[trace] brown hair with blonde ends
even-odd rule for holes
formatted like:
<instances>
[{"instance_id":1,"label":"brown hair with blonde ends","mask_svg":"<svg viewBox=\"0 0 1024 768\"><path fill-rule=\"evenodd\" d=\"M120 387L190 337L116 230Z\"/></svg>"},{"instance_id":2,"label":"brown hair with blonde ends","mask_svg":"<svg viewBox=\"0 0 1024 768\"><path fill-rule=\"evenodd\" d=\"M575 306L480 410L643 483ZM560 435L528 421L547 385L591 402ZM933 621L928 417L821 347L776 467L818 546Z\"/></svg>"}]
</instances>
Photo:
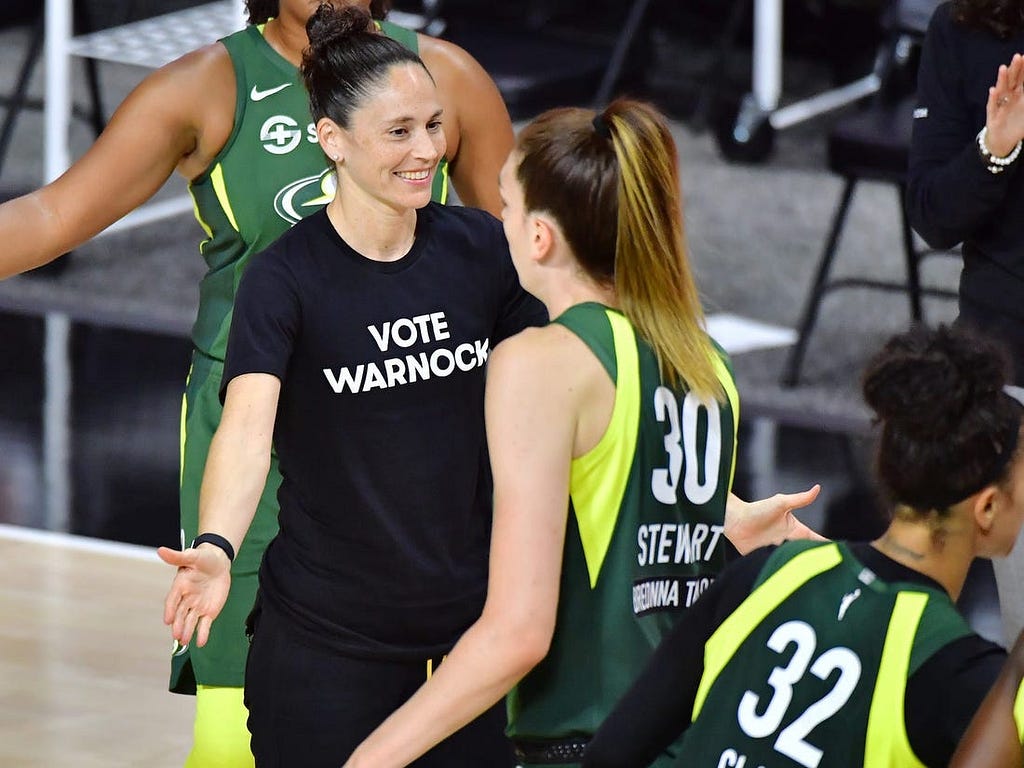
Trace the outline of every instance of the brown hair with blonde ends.
<instances>
[{"instance_id":1,"label":"brown hair with blonde ends","mask_svg":"<svg viewBox=\"0 0 1024 768\"><path fill-rule=\"evenodd\" d=\"M623 313L655 351L667 382L684 384L700 398L724 400L724 391L715 369L716 350L704 329L704 315L686 251L676 147L665 120L653 106L632 99L618 99L597 115L591 110L572 108L552 110L541 115L521 132L516 147L519 158L517 177L523 188L526 211L544 211L555 218L582 269L598 284L614 288Z\"/></svg>"}]
</instances>

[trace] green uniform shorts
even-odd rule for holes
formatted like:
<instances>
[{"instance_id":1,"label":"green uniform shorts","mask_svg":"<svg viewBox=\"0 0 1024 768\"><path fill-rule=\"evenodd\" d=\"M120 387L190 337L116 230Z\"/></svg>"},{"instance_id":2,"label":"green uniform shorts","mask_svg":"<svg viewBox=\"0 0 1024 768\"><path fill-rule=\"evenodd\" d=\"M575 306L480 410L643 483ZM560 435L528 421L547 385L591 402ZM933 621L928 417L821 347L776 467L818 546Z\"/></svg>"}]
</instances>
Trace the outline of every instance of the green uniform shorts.
<instances>
[{"instance_id":1,"label":"green uniform shorts","mask_svg":"<svg viewBox=\"0 0 1024 768\"><path fill-rule=\"evenodd\" d=\"M277 459L274 454L266 484L251 526L231 567L231 587L225 606L213 624L207 644L202 649L192 645L174 648L169 689L173 692L195 694L196 685L242 687L249 640L245 634L245 621L254 604L261 558L267 546L278 530L277 516L278 510L277 492L281 481ZM222 409L218 395L224 364L195 351L184 398L181 431L182 450L181 455L180 511L183 546L187 546L197 534L200 487L211 440L220 420Z\"/></svg>"}]
</instances>

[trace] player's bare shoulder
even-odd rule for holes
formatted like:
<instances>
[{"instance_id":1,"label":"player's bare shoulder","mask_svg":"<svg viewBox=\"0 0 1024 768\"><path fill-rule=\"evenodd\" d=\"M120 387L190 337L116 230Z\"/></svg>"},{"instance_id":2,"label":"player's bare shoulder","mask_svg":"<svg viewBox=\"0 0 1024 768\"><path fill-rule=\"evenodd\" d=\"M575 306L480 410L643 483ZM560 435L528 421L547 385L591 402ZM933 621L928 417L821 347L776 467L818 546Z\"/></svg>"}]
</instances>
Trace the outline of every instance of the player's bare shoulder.
<instances>
[{"instance_id":1,"label":"player's bare shoulder","mask_svg":"<svg viewBox=\"0 0 1024 768\"><path fill-rule=\"evenodd\" d=\"M472 78L478 75L488 76L473 56L464 49L452 42L418 33L417 38L420 55L440 87L442 79L446 81L461 78Z\"/></svg>"},{"instance_id":2,"label":"player's bare shoulder","mask_svg":"<svg viewBox=\"0 0 1024 768\"><path fill-rule=\"evenodd\" d=\"M494 365L498 357L497 365L520 366L568 380L574 379L585 374L590 362L595 359L586 344L572 331L559 323L550 323L540 327L530 327L503 341L493 349L490 362Z\"/></svg>"},{"instance_id":3,"label":"player's bare shoulder","mask_svg":"<svg viewBox=\"0 0 1024 768\"><path fill-rule=\"evenodd\" d=\"M497 96L497 90L491 77L475 58L463 48L449 41L417 34L420 56L433 77L442 97L449 97L454 100L461 114L472 110L478 105L480 97L486 100Z\"/></svg>"},{"instance_id":4,"label":"player's bare shoulder","mask_svg":"<svg viewBox=\"0 0 1024 768\"><path fill-rule=\"evenodd\" d=\"M195 130L195 142L193 150L183 159L177 170L187 178L193 178L203 172L225 144L233 128L236 106L236 79L230 56L223 43L215 42L190 52L154 72L147 80L171 106L177 113L182 115Z\"/></svg>"},{"instance_id":5,"label":"player's bare shoulder","mask_svg":"<svg viewBox=\"0 0 1024 768\"><path fill-rule=\"evenodd\" d=\"M159 91L164 98L187 99L196 107L208 102L222 104L227 98L229 111L233 113L235 78L230 56L223 44L216 42L193 50L155 70L142 83L137 90L148 91Z\"/></svg>"}]
</instances>

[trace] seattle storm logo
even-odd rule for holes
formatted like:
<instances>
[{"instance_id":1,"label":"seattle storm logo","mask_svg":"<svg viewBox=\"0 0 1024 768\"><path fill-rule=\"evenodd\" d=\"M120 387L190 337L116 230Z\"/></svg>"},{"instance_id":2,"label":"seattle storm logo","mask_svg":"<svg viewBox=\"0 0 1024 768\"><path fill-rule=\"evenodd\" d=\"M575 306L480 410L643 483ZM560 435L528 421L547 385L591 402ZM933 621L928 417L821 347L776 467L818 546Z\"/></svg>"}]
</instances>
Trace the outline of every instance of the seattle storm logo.
<instances>
[{"instance_id":1,"label":"seattle storm logo","mask_svg":"<svg viewBox=\"0 0 1024 768\"><path fill-rule=\"evenodd\" d=\"M267 119L263 124L260 131L260 140L263 144L265 150L276 155L285 155L294 150L302 140L302 131L296 121L287 115L276 115Z\"/></svg>"},{"instance_id":2,"label":"seattle storm logo","mask_svg":"<svg viewBox=\"0 0 1024 768\"><path fill-rule=\"evenodd\" d=\"M327 169L320 174L303 178L289 184L278 192L274 200L274 206L276 213L291 225L296 223L325 205L333 198L337 187L337 178L333 169Z\"/></svg>"}]
</instances>

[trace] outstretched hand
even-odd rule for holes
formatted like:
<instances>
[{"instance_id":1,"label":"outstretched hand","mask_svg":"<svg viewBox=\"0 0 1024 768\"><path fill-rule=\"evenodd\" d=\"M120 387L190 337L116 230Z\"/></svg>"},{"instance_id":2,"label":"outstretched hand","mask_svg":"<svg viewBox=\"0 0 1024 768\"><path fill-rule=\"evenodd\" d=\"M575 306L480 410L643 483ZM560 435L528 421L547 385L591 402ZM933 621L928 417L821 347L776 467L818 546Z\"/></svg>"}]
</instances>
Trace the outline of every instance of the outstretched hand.
<instances>
[{"instance_id":1,"label":"outstretched hand","mask_svg":"<svg viewBox=\"0 0 1024 768\"><path fill-rule=\"evenodd\" d=\"M197 645L203 647L208 640L211 624L224 606L230 586L230 562L224 551L210 544L178 551L163 546L158 549L158 556L165 562L178 568L165 602L164 623L172 626L172 637L182 645L188 645L195 631Z\"/></svg>"},{"instance_id":2,"label":"outstretched hand","mask_svg":"<svg viewBox=\"0 0 1024 768\"><path fill-rule=\"evenodd\" d=\"M996 157L1004 157L1010 154L1016 145L1024 136L1024 56L1018 53L1014 55L1009 64L999 66L995 84L990 88L986 107L987 147Z\"/></svg>"},{"instance_id":3,"label":"outstretched hand","mask_svg":"<svg viewBox=\"0 0 1024 768\"><path fill-rule=\"evenodd\" d=\"M778 493L768 498L747 503L731 493L728 500L725 518L725 534L740 553L745 554L759 547L792 539L827 540L798 520L793 511L808 506L816 499L820 491L820 485L816 484L806 491L788 494Z\"/></svg>"}]
</instances>

